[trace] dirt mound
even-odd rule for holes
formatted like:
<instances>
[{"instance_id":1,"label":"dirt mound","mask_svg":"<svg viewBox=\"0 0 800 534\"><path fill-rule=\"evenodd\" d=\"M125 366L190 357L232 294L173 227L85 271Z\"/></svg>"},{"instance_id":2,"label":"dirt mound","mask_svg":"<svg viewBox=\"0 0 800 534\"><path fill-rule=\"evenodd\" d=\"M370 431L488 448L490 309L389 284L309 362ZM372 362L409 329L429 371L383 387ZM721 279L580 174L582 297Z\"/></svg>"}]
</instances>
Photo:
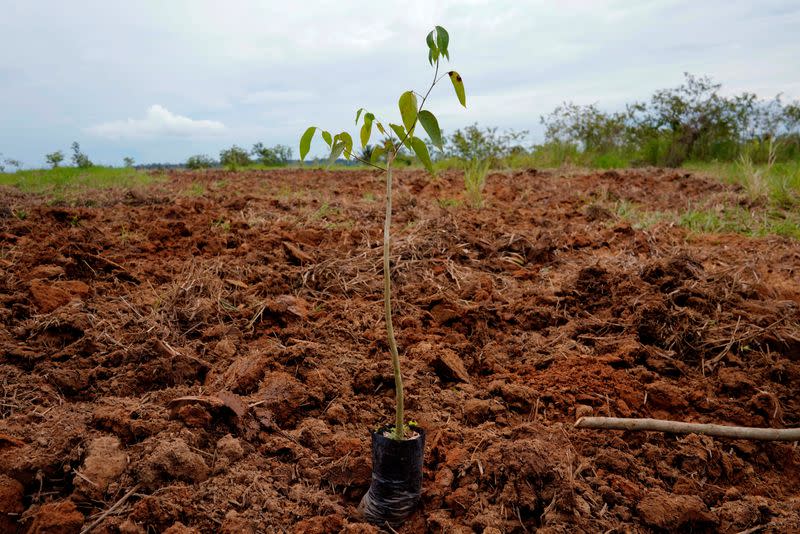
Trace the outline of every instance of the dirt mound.
<instances>
[{"instance_id":1,"label":"dirt mound","mask_svg":"<svg viewBox=\"0 0 800 534\"><path fill-rule=\"evenodd\" d=\"M393 383L381 317L381 176L373 172L281 171L169 173L169 182L138 191L89 194L81 206L50 206L40 198L15 193L14 204L27 218L0 216L0 531L77 532L116 504L99 529L108 532L379 532L356 517L356 506L370 483L369 432L393 414ZM445 173L435 181L418 172L399 170L392 259L397 337L404 365L408 415L428 429L423 505L401 532L746 531L787 532L800 530L798 451L791 445L573 429L575 416L590 415L648 417L781 428L800 425L800 289L797 282L800 244L782 239L690 235L668 224L637 231L597 201L610 198L660 210L737 194L719 184L679 172L651 170L565 175L533 171L492 174L483 210L464 208L461 175Z\"/></svg>"}]
</instances>

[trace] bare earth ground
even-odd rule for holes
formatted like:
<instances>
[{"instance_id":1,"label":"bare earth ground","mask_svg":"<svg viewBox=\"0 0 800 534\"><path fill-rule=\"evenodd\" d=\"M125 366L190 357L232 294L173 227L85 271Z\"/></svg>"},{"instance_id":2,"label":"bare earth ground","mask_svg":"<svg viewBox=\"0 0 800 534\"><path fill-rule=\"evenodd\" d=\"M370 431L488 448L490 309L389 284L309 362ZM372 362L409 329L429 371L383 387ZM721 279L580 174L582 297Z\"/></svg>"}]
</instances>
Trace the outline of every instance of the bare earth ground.
<instances>
[{"instance_id":1,"label":"bare earth ground","mask_svg":"<svg viewBox=\"0 0 800 534\"><path fill-rule=\"evenodd\" d=\"M79 532L111 508L94 532L377 532L354 514L370 480L369 431L392 418L393 390L382 321L381 270L382 181L378 173L285 170L272 172L170 174L168 182L144 190L90 193L82 206L62 207L3 189L0 212L0 532ZM736 196L736 191L688 174L651 170L567 175L531 171L490 175L482 211L454 205L463 188L456 173L432 181L420 172L398 172L393 251L396 325L406 378L409 415L428 429L423 508L400 532L800 532L800 452L793 444L573 429L577 415L635 416L781 428L800 426L800 243L779 238L750 239L737 235L693 236L667 224L637 231L607 208L609 200L629 200L659 211Z\"/></svg>"}]
</instances>

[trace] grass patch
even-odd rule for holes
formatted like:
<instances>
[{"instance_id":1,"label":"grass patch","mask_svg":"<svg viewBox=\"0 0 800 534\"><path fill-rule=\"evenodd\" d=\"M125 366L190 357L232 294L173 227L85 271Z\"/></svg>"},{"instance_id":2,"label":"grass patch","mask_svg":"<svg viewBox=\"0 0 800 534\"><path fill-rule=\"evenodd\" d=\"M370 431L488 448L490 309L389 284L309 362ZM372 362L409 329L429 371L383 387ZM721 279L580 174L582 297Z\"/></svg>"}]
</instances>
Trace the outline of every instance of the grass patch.
<instances>
[{"instance_id":1,"label":"grass patch","mask_svg":"<svg viewBox=\"0 0 800 534\"><path fill-rule=\"evenodd\" d=\"M712 208L692 209L682 212L648 211L645 207L626 200L620 200L614 204L613 211L620 218L629 222L633 228L638 230L650 228L661 222L670 222L685 228L694 233L737 233L752 237L761 237L771 235L776 235L800 240L800 213L771 208L763 209L747 209L741 206L720 206Z\"/></svg>"},{"instance_id":2,"label":"grass patch","mask_svg":"<svg viewBox=\"0 0 800 534\"><path fill-rule=\"evenodd\" d=\"M682 226L694 232L703 233L737 233L757 237L769 235L777 235L796 239L800 239L800 214L775 210L749 210L739 206L735 207L721 207L713 209L690 210L680 215L678 222Z\"/></svg>"},{"instance_id":3,"label":"grass patch","mask_svg":"<svg viewBox=\"0 0 800 534\"><path fill-rule=\"evenodd\" d=\"M447 197L441 198L436 198L437 203L441 208L445 209L458 207L461 205L461 201L459 199Z\"/></svg>"},{"instance_id":4,"label":"grass patch","mask_svg":"<svg viewBox=\"0 0 800 534\"><path fill-rule=\"evenodd\" d=\"M130 189L143 186L163 180L162 176L151 174L147 172L128 168L97 167L86 168L64 167L45 170L20 170L14 173L0 173L0 185L15 187L24 192L46 195L55 200L72 199L79 196L81 192L88 190L109 189L113 188Z\"/></svg>"},{"instance_id":5,"label":"grass patch","mask_svg":"<svg viewBox=\"0 0 800 534\"><path fill-rule=\"evenodd\" d=\"M189 187L185 189L184 193L186 196L197 197L201 197L206 193L206 189L202 183L197 182L193 182Z\"/></svg>"},{"instance_id":6,"label":"grass patch","mask_svg":"<svg viewBox=\"0 0 800 534\"><path fill-rule=\"evenodd\" d=\"M713 163L692 163L684 165L686 169L709 175L725 183L741 186L754 207L749 208L741 206L719 206L711 209L689 210L680 216L679 224L695 232L734 232L752 236L779 235L800 240L800 161L779 162L772 165L756 165L748 158L744 157L735 162Z\"/></svg>"},{"instance_id":7,"label":"grass patch","mask_svg":"<svg viewBox=\"0 0 800 534\"><path fill-rule=\"evenodd\" d=\"M614 206L614 211L617 216L629 222L633 228L638 230L650 228L661 222L675 222L677 215L671 212L653 211L648 211L641 206L627 200L618 200Z\"/></svg>"},{"instance_id":8,"label":"grass patch","mask_svg":"<svg viewBox=\"0 0 800 534\"><path fill-rule=\"evenodd\" d=\"M216 229L224 233L229 233L231 229L231 221L223 218L219 218L214 220L213 220L211 225L212 229Z\"/></svg>"},{"instance_id":9,"label":"grass patch","mask_svg":"<svg viewBox=\"0 0 800 534\"><path fill-rule=\"evenodd\" d=\"M487 174L489 170L490 160L486 159L485 160L473 159L464 167L464 181L467 198L472 207L479 208L483 205L483 198L482 193L485 186Z\"/></svg>"},{"instance_id":10,"label":"grass patch","mask_svg":"<svg viewBox=\"0 0 800 534\"><path fill-rule=\"evenodd\" d=\"M687 170L707 174L726 183L741 186L752 200L763 199L773 206L785 209L800 208L800 161L793 161L777 163L771 166L752 164L748 159L741 159L737 162L711 163L690 163L683 165Z\"/></svg>"},{"instance_id":11,"label":"grass patch","mask_svg":"<svg viewBox=\"0 0 800 534\"><path fill-rule=\"evenodd\" d=\"M311 214L311 219L316 220L326 219L336 216L340 215L340 210L338 207L330 206L327 202L323 202L323 203L318 210Z\"/></svg>"},{"instance_id":12,"label":"grass patch","mask_svg":"<svg viewBox=\"0 0 800 534\"><path fill-rule=\"evenodd\" d=\"M503 166L510 169L531 168L548 168L577 167L591 169L615 169L631 167L635 158L634 154L621 150L614 150L601 152L587 151L580 151L575 144L553 142L533 147L531 151L511 155L503 159Z\"/></svg>"},{"instance_id":13,"label":"grass patch","mask_svg":"<svg viewBox=\"0 0 800 534\"><path fill-rule=\"evenodd\" d=\"M752 237L762 237L770 235L776 235L800 240L800 212L768 206L748 209L739 205L731 206L722 205L711 208L690 208L685 211L648 211L645 206L625 200L618 200L612 204L601 202L597 206L610 208L616 216L630 223L633 228L639 230L648 229L662 222L672 223L685 228L694 233L736 233Z\"/></svg>"}]
</instances>

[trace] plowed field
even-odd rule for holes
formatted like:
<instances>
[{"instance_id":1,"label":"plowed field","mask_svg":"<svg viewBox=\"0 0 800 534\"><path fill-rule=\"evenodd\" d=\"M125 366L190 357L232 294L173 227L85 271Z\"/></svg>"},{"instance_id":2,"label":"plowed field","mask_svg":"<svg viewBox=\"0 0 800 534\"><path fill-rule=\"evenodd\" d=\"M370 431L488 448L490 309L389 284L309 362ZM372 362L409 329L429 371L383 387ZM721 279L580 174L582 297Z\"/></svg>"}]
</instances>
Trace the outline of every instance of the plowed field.
<instances>
[{"instance_id":1,"label":"plowed field","mask_svg":"<svg viewBox=\"0 0 800 534\"><path fill-rule=\"evenodd\" d=\"M8 189L0 190L0 532L79 532L101 519L92 532L378 532L358 519L355 507L370 483L370 430L392 419L394 391L382 316L382 176L377 172L292 171L171 173L167 181L134 191L87 192L77 205L57 205ZM490 174L482 210L463 205L461 176L445 172L436 181L417 171L397 171L392 255L396 330L405 377L408 415L428 430L422 507L400 532L800 532L800 452L792 443L735 441L705 437L574 429L575 417L588 414L781 428L800 426L800 242L779 238L752 239L738 235L693 235L666 222L638 229L618 216L614 204L625 200L658 212L738 196L738 192L707 179L672 171L640 170L602 173L511 172Z\"/></svg>"}]
</instances>

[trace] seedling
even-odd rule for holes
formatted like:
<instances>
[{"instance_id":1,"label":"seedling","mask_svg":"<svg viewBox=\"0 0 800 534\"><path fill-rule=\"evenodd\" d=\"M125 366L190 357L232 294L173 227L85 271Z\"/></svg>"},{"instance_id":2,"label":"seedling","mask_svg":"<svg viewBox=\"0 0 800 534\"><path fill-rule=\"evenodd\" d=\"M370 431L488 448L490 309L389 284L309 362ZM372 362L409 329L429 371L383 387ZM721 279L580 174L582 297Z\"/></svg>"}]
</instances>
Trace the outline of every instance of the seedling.
<instances>
[{"instance_id":1,"label":"seedling","mask_svg":"<svg viewBox=\"0 0 800 534\"><path fill-rule=\"evenodd\" d=\"M396 410L395 425L391 430L391 438L402 441L405 437L403 383L392 320L391 304L390 249L390 235L392 211L392 164L403 146L413 151L430 174L435 175L429 152L424 141L415 135L417 123L421 124L433 145L442 151L443 147L442 134L437 120L433 113L423 107L434 87L445 77L450 79L458 99L462 106L466 107L464 84L458 72L450 71L439 75L441 58L449 59L449 36L446 30L439 25L426 36L429 63L434 68L433 81L423 94L411 90L405 91L400 95L398 103L401 120L400 124L388 123L388 127L372 113L362 108L356 111L355 125L361 121L360 138L362 149L366 149L374 127L384 136L383 140L372 148L369 161L353 153L353 137L345 131L334 135L315 126L309 127L302 136L300 142L301 162L309 152L313 136L319 130L322 138L330 149L329 165L333 163L342 155L348 160L354 159L385 172L386 180L386 203L383 250L384 306L387 338L394 374L396 398ZM385 166L380 164L380 158L385 156Z\"/></svg>"}]
</instances>

